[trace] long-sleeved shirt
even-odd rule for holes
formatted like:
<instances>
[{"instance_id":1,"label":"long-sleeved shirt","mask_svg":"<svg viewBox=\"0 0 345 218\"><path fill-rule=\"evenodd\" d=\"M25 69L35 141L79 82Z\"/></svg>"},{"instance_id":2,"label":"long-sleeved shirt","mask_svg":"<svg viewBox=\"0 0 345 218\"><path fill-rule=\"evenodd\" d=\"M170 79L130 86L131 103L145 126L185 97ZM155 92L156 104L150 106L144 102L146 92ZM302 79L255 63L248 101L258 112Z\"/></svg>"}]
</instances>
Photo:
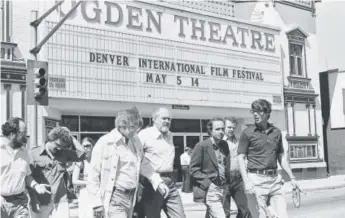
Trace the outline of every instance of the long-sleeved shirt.
<instances>
[{"instance_id":1,"label":"long-sleeved shirt","mask_svg":"<svg viewBox=\"0 0 345 218\"><path fill-rule=\"evenodd\" d=\"M1 164L1 196L9 196L19 194L25 191L26 184L24 179L31 174L31 171L29 165L30 162L28 153L25 147L22 147L18 149L14 150L8 147L9 142L7 138L0 137L0 142Z\"/></svg>"},{"instance_id":2,"label":"long-sleeved shirt","mask_svg":"<svg viewBox=\"0 0 345 218\"><path fill-rule=\"evenodd\" d=\"M138 135L143 145L144 153L145 153L145 157L153 168L159 173L164 172L173 172L173 166L175 155L175 149L172 138L172 134L170 132L163 134L154 126L141 130Z\"/></svg>"},{"instance_id":3,"label":"long-sleeved shirt","mask_svg":"<svg viewBox=\"0 0 345 218\"><path fill-rule=\"evenodd\" d=\"M109 206L113 189L116 184L118 174L120 166L119 161L121 154L119 151L119 147L123 146L122 136L116 128L109 133L103 136L98 140L93 149L90 165L90 169L87 188L89 192L93 197L93 207L100 206L104 206L105 214L108 214ZM144 157L141 141L136 134L130 141L132 141L137 157L142 162L138 161L136 168L136 184L139 184L139 175L140 173L147 178L156 190L158 186L163 181L150 165ZM135 196L131 205L133 206L135 201Z\"/></svg>"},{"instance_id":4,"label":"long-sleeved shirt","mask_svg":"<svg viewBox=\"0 0 345 218\"><path fill-rule=\"evenodd\" d=\"M35 180L39 183L45 184L49 184L51 188L51 194L47 194L36 195L37 199L41 205L47 205L52 201L56 204L63 201L67 201L67 191L64 176L67 171L67 162L76 162L81 161L85 159L85 150L81 145L77 146L75 151L73 150L62 149L58 156L53 157L47 152L45 144L42 146L37 146L32 148L30 152L31 160L31 165L32 175Z\"/></svg>"}]
</instances>

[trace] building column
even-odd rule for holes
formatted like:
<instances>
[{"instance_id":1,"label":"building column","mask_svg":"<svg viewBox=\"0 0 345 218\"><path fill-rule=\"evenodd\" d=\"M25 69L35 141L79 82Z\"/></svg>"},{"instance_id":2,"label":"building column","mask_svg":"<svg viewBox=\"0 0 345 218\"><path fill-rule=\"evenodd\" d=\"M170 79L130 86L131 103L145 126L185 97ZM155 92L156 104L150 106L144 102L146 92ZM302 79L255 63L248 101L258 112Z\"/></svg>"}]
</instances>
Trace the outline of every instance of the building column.
<instances>
[{"instance_id":1,"label":"building column","mask_svg":"<svg viewBox=\"0 0 345 218\"><path fill-rule=\"evenodd\" d=\"M315 132L315 136L317 136L317 127L316 112L316 105L314 104L311 106L313 107L314 115L314 122Z\"/></svg>"},{"instance_id":2,"label":"building column","mask_svg":"<svg viewBox=\"0 0 345 218\"><path fill-rule=\"evenodd\" d=\"M286 131L287 131L286 136L289 136L289 124L288 109L288 103L285 103L284 106L285 117Z\"/></svg>"},{"instance_id":3,"label":"building column","mask_svg":"<svg viewBox=\"0 0 345 218\"><path fill-rule=\"evenodd\" d=\"M308 104L307 103L306 107L308 115L308 125L309 129L308 136L309 136L313 135L311 133L311 120L310 109L310 105Z\"/></svg>"},{"instance_id":4,"label":"building column","mask_svg":"<svg viewBox=\"0 0 345 218\"><path fill-rule=\"evenodd\" d=\"M4 84L4 88L6 92L6 119L8 120L11 116L11 92L12 84Z\"/></svg>"},{"instance_id":5,"label":"building column","mask_svg":"<svg viewBox=\"0 0 345 218\"><path fill-rule=\"evenodd\" d=\"M292 111L292 116L293 130L293 136L296 136L296 127L295 114L295 110L294 103L291 103Z\"/></svg>"},{"instance_id":6,"label":"building column","mask_svg":"<svg viewBox=\"0 0 345 218\"><path fill-rule=\"evenodd\" d=\"M26 85L20 85L21 97L21 116L24 121L26 121L26 94L25 96L26 90Z\"/></svg>"}]
</instances>

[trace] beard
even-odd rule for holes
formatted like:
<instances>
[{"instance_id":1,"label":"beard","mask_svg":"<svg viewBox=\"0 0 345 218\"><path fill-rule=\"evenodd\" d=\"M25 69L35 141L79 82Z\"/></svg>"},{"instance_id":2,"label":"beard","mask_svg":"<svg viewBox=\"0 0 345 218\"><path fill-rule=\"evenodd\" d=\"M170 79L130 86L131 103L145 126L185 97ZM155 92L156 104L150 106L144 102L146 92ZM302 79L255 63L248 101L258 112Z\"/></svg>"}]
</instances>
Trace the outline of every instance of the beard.
<instances>
[{"instance_id":1,"label":"beard","mask_svg":"<svg viewBox=\"0 0 345 218\"><path fill-rule=\"evenodd\" d=\"M18 136L14 138L12 142L13 146L12 148L14 149L18 149L21 148L27 141L25 136L25 138L20 136L18 138Z\"/></svg>"}]
</instances>

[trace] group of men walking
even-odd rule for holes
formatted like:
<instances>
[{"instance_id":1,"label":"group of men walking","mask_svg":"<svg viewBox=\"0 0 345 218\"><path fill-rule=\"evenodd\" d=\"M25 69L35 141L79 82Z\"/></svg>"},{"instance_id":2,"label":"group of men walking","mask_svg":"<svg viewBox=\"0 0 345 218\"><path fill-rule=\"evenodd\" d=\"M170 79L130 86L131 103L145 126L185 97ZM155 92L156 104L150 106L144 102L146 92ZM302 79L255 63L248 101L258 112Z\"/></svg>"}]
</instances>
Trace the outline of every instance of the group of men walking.
<instances>
[{"instance_id":1,"label":"group of men walking","mask_svg":"<svg viewBox=\"0 0 345 218\"><path fill-rule=\"evenodd\" d=\"M85 183L89 201L82 216L113 218L132 218L140 182L143 188L140 202L143 206L142 217L159 218L162 210L171 218L182 218L186 217L180 195L173 177L173 167L175 156L175 148L170 127L172 116L167 108L157 108L152 114L153 126L141 130L143 121L138 110L134 107L117 113L114 129L100 138L92 149L85 149L70 133L66 127L58 127L49 132L47 142L43 145L32 148L29 153L25 148L26 138L26 129L24 121L19 118L12 118L2 126L2 136L0 140L1 152L1 216L18 218L29 217L29 207L31 217L48 218L69 218L66 187L63 177L66 172L67 162L79 162L87 159L87 179ZM190 159L189 170L192 180L194 201L203 203L207 206L206 217L215 218L230 217L230 197L234 199L238 208L238 218L244 217L266 218L267 201L275 210L276 215L280 218L287 217L286 203L281 188L283 181L277 170L277 160L290 177L295 188L296 184L283 148L281 131L267 122L271 112L271 105L268 101L260 99L252 103L251 109L255 123L244 130L238 141L234 133L238 122L233 118L214 118L207 123L209 138L195 145ZM29 191L30 207L25 192L26 187Z\"/></svg>"}]
</instances>

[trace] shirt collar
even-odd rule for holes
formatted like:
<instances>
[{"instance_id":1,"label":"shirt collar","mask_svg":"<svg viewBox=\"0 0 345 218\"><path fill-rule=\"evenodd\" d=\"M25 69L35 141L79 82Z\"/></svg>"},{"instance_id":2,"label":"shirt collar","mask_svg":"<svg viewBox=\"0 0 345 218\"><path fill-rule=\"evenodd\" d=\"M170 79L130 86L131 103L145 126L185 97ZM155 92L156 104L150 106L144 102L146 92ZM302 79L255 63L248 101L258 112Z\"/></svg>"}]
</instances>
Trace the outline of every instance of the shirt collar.
<instances>
[{"instance_id":1,"label":"shirt collar","mask_svg":"<svg viewBox=\"0 0 345 218\"><path fill-rule=\"evenodd\" d=\"M112 130L114 140L116 144L120 141L121 141L125 144L126 144L125 137L119 132L117 128L116 128Z\"/></svg>"},{"instance_id":2,"label":"shirt collar","mask_svg":"<svg viewBox=\"0 0 345 218\"><path fill-rule=\"evenodd\" d=\"M157 139L159 138L164 135L163 134L163 132L162 134L154 124L151 128L152 128L152 134L156 140ZM166 132L166 136L169 136L171 134L170 130L167 134Z\"/></svg>"},{"instance_id":3,"label":"shirt collar","mask_svg":"<svg viewBox=\"0 0 345 218\"><path fill-rule=\"evenodd\" d=\"M237 140L236 136L234 135L231 137L224 135L223 140L232 142L236 142Z\"/></svg>"},{"instance_id":4,"label":"shirt collar","mask_svg":"<svg viewBox=\"0 0 345 218\"><path fill-rule=\"evenodd\" d=\"M263 132L263 131L267 133L271 132L275 127L274 128L273 124L269 123L267 123L268 127L266 130L262 130L261 127L256 124L254 125L255 127L254 128L254 132L257 131Z\"/></svg>"}]
</instances>

